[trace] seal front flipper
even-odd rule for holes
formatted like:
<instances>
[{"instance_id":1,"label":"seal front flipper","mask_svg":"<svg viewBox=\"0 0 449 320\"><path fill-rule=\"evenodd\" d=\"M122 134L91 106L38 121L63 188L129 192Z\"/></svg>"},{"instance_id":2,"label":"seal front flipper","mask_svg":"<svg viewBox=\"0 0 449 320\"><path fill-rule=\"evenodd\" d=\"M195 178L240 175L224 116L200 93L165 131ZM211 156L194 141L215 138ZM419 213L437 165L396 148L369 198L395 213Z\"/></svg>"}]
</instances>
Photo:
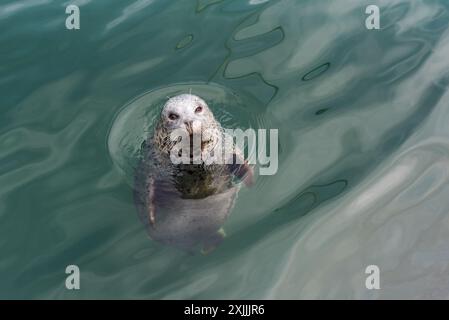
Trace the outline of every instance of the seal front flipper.
<instances>
[{"instance_id":1,"label":"seal front flipper","mask_svg":"<svg viewBox=\"0 0 449 320\"><path fill-rule=\"evenodd\" d=\"M145 161L141 161L136 170L134 191L133 189L134 202L138 211L139 217L146 227L150 225L154 226L155 220L155 207L154 203L155 185L153 177L149 175L149 170L148 166Z\"/></svg>"},{"instance_id":2,"label":"seal front flipper","mask_svg":"<svg viewBox=\"0 0 449 320\"><path fill-rule=\"evenodd\" d=\"M240 152L236 151L232 156L233 157L232 161L232 165L231 163L230 168L231 173L244 182L247 187L249 187L253 185L254 181L254 176L252 167L248 164L248 161L244 159Z\"/></svg>"},{"instance_id":3,"label":"seal front flipper","mask_svg":"<svg viewBox=\"0 0 449 320\"><path fill-rule=\"evenodd\" d=\"M148 198L148 215L149 221L152 226L154 226L155 222L155 214L154 195L154 179L152 178L150 178L148 190L149 195Z\"/></svg>"}]
</instances>

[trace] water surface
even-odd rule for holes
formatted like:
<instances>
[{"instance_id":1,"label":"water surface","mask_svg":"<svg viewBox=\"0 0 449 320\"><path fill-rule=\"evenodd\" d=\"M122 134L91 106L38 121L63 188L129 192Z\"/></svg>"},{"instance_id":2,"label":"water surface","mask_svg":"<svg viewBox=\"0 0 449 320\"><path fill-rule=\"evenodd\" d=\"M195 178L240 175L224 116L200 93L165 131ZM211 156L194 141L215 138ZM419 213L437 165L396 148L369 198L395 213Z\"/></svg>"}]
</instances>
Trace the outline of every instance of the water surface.
<instances>
[{"instance_id":1,"label":"water surface","mask_svg":"<svg viewBox=\"0 0 449 320\"><path fill-rule=\"evenodd\" d=\"M0 81L0 298L55 299L120 298L288 298L449 298L449 276L449 95L447 91L449 75L449 4L445 1L366 1L220 0L178 1L148 0L126 1L9 1L0 4ZM279 170L274 176L259 176L254 188L243 188L225 228L228 236L222 246L210 255L190 255L149 240L133 205L129 169L139 141L151 127L162 98L145 100L139 109L125 109L144 95L159 90L185 90L189 87L209 95L220 120L244 128L279 128ZM81 290L70 291L65 288L65 267L75 263L81 270ZM65 29L65 6L77 3L81 12L81 30ZM376 3L381 9L381 30L365 29L365 7ZM381 290L365 289L365 268L374 263L381 270ZM132 120L120 122L125 113Z\"/></svg>"}]
</instances>

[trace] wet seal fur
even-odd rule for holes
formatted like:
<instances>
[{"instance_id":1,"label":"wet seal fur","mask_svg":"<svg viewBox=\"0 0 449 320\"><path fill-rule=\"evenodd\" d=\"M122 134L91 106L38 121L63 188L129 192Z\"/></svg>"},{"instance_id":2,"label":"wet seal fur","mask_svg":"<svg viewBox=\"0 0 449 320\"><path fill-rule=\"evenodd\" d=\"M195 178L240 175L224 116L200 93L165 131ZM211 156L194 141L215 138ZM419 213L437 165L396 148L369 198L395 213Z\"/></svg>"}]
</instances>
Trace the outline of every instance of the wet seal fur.
<instances>
[{"instance_id":1,"label":"wet seal fur","mask_svg":"<svg viewBox=\"0 0 449 320\"><path fill-rule=\"evenodd\" d=\"M191 137L195 134L201 134L201 155L206 156L218 148L219 135L223 135L224 131L204 100L192 94L183 94L169 99L164 105L153 135L142 144L142 159L136 169L135 177L134 200L141 220L146 227L150 238L194 253L199 246L203 253L208 253L221 243L225 234L222 228L234 205L239 188L236 178L244 181L246 185L251 185L253 177L252 169L243 158L243 153L233 145L225 144L223 148L230 148L233 159L232 164L206 164L203 160L198 164L174 164L170 158L170 153L178 141L170 140L170 134L177 129L185 129ZM194 152L192 144L190 144L190 159ZM192 123L201 123L200 128L194 128Z\"/></svg>"}]
</instances>

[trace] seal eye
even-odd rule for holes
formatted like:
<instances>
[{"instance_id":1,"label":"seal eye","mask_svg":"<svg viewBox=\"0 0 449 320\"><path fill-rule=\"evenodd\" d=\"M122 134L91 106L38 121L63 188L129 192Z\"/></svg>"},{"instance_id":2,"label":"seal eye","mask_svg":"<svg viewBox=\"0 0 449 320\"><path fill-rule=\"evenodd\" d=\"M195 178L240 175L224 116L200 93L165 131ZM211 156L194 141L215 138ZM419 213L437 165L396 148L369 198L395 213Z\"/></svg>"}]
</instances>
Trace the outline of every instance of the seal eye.
<instances>
[{"instance_id":1,"label":"seal eye","mask_svg":"<svg viewBox=\"0 0 449 320\"><path fill-rule=\"evenodd\" d=\"M169 116L168 116L170 120L175 120L179 118L179 116L178 115L174 113L170 113Z\"/></svg>"},{"instance_id":2,"label":"seal eye","mask_svg":"<svg viewBox=\"0 0 449 320\"><path fill-rule=\"evenodd\" d=\"M199 106L195 109L195 113L199 113L202 112L203 108L200 106Z\"/></svg>"}]
</instances>

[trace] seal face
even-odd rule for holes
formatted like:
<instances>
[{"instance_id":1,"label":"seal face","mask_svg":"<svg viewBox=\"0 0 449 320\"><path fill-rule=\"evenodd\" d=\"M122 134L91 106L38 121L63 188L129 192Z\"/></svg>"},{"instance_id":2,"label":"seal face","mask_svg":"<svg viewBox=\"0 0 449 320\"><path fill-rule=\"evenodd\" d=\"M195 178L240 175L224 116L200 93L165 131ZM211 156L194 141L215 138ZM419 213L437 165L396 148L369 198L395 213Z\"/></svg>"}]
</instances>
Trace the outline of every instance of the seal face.
<instances>
[{"instance_id":1,"label":"seal face","mask_svg":"<svg viewBox=\"0 0 449 320\"><path fill-rule=\"evenodd\" d=\"M142 144L143 158L136 170L134 198L141 219L147 228L150 237L155 240L191 251L197 246L202 246L206 250L216 247L223 237L223 233L220 229L232 209L239 187L234 178L244 179L245 183L250 183L252 176L252 170L242 158L242 153L232 144L222 144L223 129L204 100L197 96L189 94L183 94L169 99L165 104L153 135ZM172 135L176 130L182 130L190 138L179 153L186 152L185 156L192 161L176 164L171 157L179 149L179 145L187 142L174 139ZM213 163L209 164L204 159L216 152L221 152L224 147L234 160L240 158L239 165L234 161L230 164ZM200 137L201 143L193 146L194 137ZM194 162L194 154L201 154L200 161Z\"/></svg>"}]
</instances>

